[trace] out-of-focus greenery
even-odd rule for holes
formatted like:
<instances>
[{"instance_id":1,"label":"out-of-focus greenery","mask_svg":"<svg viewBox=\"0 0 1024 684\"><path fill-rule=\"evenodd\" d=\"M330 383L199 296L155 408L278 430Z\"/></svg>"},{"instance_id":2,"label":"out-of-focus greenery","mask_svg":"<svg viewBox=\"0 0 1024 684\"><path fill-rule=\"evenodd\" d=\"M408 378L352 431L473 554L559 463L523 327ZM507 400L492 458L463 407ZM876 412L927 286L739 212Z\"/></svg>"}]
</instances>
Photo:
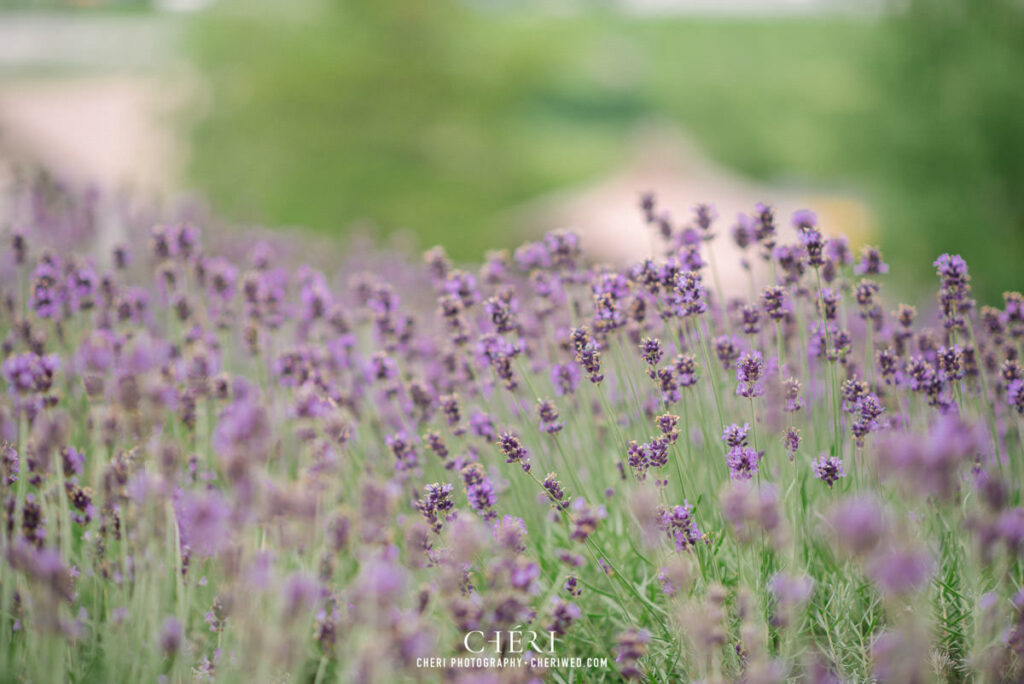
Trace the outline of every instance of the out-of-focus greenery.
<instances>
[{"instance_id":1,"label":"out-of-focus greenery","mask_svg":"<svg viewBox=\"0 0 1024 684\"><path fill-rule=\"evenodd\" d=\"M456 257L476 258L485 246L516 242L506 211L539 194L609 172L624 158L629 131L649 117L679 122L717 159L757 178L844 187L865 192L879 209L885 246L917 255L952 248L989 273L987 295L1013 284L1023 250L1020 182L1022 132L1019 81L1022 65L1019 14L1010 0L917 2L909 12L881 20L832 16L782 19L725 19L627 16L601 11L560 14L536 8L477 10L449 0L365 0L276 4L227 0L197 19L191 42L198 63L212 78L210 110L194 133L193 177L221 209L240 217L337 231L364 217L387 229L412 227L426 243L443 242ZM903 275L928 276L923 268Z\"/></svg>"},{"instance_id":2,"label":"out-of-focus greenery","mask_svg":"<svg viewBox=\"0 0 1024 684\"><path fill-rule=\"evenodd\" d=\"M973 269L992 281L991 286L981 285L980 294L991 300L1006 290L1024 288L1024 119L1024 5L1014 0L912 0L907 11L890 19L866 65L878 83L878 114L871 119L877 138L871 141L865 180L870 180L887 218L885 241L895 254L934 253L940 250L962 253Z\"/></svg>"}]
</instances>

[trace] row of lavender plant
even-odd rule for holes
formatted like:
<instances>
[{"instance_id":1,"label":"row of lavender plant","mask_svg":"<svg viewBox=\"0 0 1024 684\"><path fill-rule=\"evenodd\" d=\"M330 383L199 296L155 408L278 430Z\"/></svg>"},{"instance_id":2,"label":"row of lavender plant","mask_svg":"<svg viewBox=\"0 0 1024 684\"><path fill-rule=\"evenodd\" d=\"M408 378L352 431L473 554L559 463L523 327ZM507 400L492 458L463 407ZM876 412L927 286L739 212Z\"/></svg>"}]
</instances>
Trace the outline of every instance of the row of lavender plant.
<instances>
[{"instance_id":1,"label":"row of lavender plant","mask_svg":"<svg viewBox=\"0 0 1024 684\"><path fill-rule=\"evenodd\" d=\"M798 212L785 227L766 204L725 227L708 205L677 222L646 195L640 205L655 244L651 259L622 268L589 264L576 234L556 231L513 252L491 252L479 268L456 268L437 247L415 261L401 253L353 248L333 273L298 264L235 231L223 242L246 246L244 258L204 251L196 226L174 222L141 232L138 218L125 219L132 237L105 253L69 251L76 230L98 221L96 197L34 186L19 196L2 265L2 557L0 574L0 671L31 681L580 681L644 678L650 681L1020 681L1024 640L1022 453L1024 298L1008 292L1002 309L974 305L966 263L956 255L937 258L938 300L918 311L884 289L887 265L874 247L855 257L844 238L824 238L811 212ZM465 635L517 629L555 633L557 656L609 658L609 667L422 668L416 658L467 655ZM749 299L724 300L717 267L751 271ZM714 262L728 239L744 252L742 265ZM752 274L771 274L762 288Z\"/></svg>"}]
</instances>

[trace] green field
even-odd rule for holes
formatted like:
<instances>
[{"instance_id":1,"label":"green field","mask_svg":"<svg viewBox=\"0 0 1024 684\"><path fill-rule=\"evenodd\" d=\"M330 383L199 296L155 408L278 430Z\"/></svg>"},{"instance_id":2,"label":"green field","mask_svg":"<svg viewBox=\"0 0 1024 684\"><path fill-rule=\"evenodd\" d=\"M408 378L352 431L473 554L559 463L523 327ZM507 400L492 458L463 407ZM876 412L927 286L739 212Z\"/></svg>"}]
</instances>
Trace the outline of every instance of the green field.
<instances>
[{"instance_id":1,"label":"green field","mask_svg":"<svg viewBox=\"0 0 1024 684\"><path fill-rule=\"evenodd\" d=\"M931 2L907 18L883 20L834 16L778 19L645 18L597 11L567 14L525 9L478 12L445 1L424 6L407 0L349 2L256 12L252 3L225 3L196 20L189 47L212 82L210 113L194 131L193 178L219 209L239 218L341 231L363 218L384 229L413 228L426 244L442 241L459 258L477 258L485 246L516 243L519 227L508 222L508 210L543 193L599 177L623 162L629 133L645 120L673 121L689 132L714 159L758 179L846 190L868 197L881 219L882 241L909 281L928 275L928 268L903 255L957 251L989 272L991 284L980 293L987 299L1014 285L1017 265L1005 255L1024 256L1020 186L1024 153L1021 76L1020 13L1001 0L973 4L970 21L951 17Z\"/></svg>"}]
</instances>

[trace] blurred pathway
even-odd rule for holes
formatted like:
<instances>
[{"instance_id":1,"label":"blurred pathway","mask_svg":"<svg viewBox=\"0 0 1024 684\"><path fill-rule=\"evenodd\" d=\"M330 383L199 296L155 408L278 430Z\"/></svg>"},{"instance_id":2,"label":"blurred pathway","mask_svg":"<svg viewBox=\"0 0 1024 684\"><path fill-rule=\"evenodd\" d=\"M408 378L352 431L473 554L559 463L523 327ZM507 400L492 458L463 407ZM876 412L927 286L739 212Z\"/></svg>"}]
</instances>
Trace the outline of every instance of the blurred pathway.
<instances>
[{"instance_id":1,"label":"blurred pathway","mask_svg":"<svg viewBox=\"0 0 1024 684\"><path fill-rule=\"evenodd\" d=\"M93 184L109 189L127 188L149 192L167 192L180 180L183 160L182 147L175 138L172 118L187 92L177 56L178 17L161 14L66 13L0 14L0 183L18 163L38 164L74 182Z\"/></svg>"},{"instance_id":2,"label":"blurred pathway","mask_svg":"<svg viewBox=\"0 0 1024 684\"><path fill-rule=\"evenodd\" d=\"M784 238L791 238L790 214L797 209L813 209L818 215L821 226L827 235L846 234L854 245L869 239L874 230L872 212L863 200L850 193L801 187L772 186L754 181L719 165L707 157L673 125L653 124L637 131L632 142L630 156L621 168L604 178L584 186L552 194L528 205L514 219L540 228L565 227L574 229L583 235L587 252L596 258L612 263L632 262L651 256L651 244L638 207L639 195L646 191L655 192L661 210L668 210L676 223L688 223L692 217L692 207L701 202L714 204L719 215L715 228L722 237L714 242L715 254L726 294L749 296L747 275L738 268L741 255L729 236L739 212L750 214L757 202L767 202L776 208L777 222Z\"/></svg>"},{"instance_id":3,"label":"blurred pathway","mask_svg":"<svg viewBox=\"0 0 1024 684\"><path fill-rule=\"evenodd\" d=\"M40 165L75 183L94 184L107 189L130 189L145 192L166 192L172 190L181 173L183 160L182 147L175 139L171 119L179 96L164 85L144 76L90 76L84 77L16 81L0 84L0 159L6 157L9 163L27 162Z\"/></svg>"}]
</instances>

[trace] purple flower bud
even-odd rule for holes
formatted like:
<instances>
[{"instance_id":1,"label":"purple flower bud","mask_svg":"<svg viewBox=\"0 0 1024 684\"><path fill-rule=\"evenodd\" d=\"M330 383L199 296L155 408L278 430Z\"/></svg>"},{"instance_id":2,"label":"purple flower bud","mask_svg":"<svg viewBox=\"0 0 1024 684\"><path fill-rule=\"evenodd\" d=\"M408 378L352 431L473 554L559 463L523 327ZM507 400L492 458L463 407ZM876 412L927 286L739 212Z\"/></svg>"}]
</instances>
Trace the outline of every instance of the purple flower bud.
<instances>
[{"instance_id":1,"label":"purple flower bud","mask_svg":"<svg viewBox=\"0 0 1024 684\"><path fill-rule=\"evenodd\" d=\"M499 448L506 458L506 463L518 463L523 468L524 472L530 472L529 452L522 444L518 436L509 432L504 432L499 436L498 443Z\"/></svg>"},{"instance_id":2,"label":"purple flower bud","mask_svg":"<svg viewBox=\"0 0 1024 684\"><path fill-rule=\"evenodd\" d=\"M836 457L823 454L812 462L812 468L816 477L826 483L831 490L836 481L845 476L842 460Z\"/></svg>"},{"instance_id":3,"label":"purple flower bud","mask_svg":"<svg viewBox=\"0 0 1024 684\"><path fill-rule=\"evenodd\" d=\"M763 357L759 351L753 351L743 355L736 363L736 376L739 384L736 391L736 395L748 398L754 398L764 394L764 387L761 381L764 371L764 362Z\"/></svg>"},{"instance_id":4,"label":"purple flower bud","mask_svg":"<svg viewBox=\"0 0 1024 684\"><path fill-rule=\"evenodd\" d=\"M160 647L165 656L172 657L177 653L181 646L183 637L183 628L181 622L175 617L169 617L164 620L161 627L159 641Z\"/></svg>"}]
</instances>

